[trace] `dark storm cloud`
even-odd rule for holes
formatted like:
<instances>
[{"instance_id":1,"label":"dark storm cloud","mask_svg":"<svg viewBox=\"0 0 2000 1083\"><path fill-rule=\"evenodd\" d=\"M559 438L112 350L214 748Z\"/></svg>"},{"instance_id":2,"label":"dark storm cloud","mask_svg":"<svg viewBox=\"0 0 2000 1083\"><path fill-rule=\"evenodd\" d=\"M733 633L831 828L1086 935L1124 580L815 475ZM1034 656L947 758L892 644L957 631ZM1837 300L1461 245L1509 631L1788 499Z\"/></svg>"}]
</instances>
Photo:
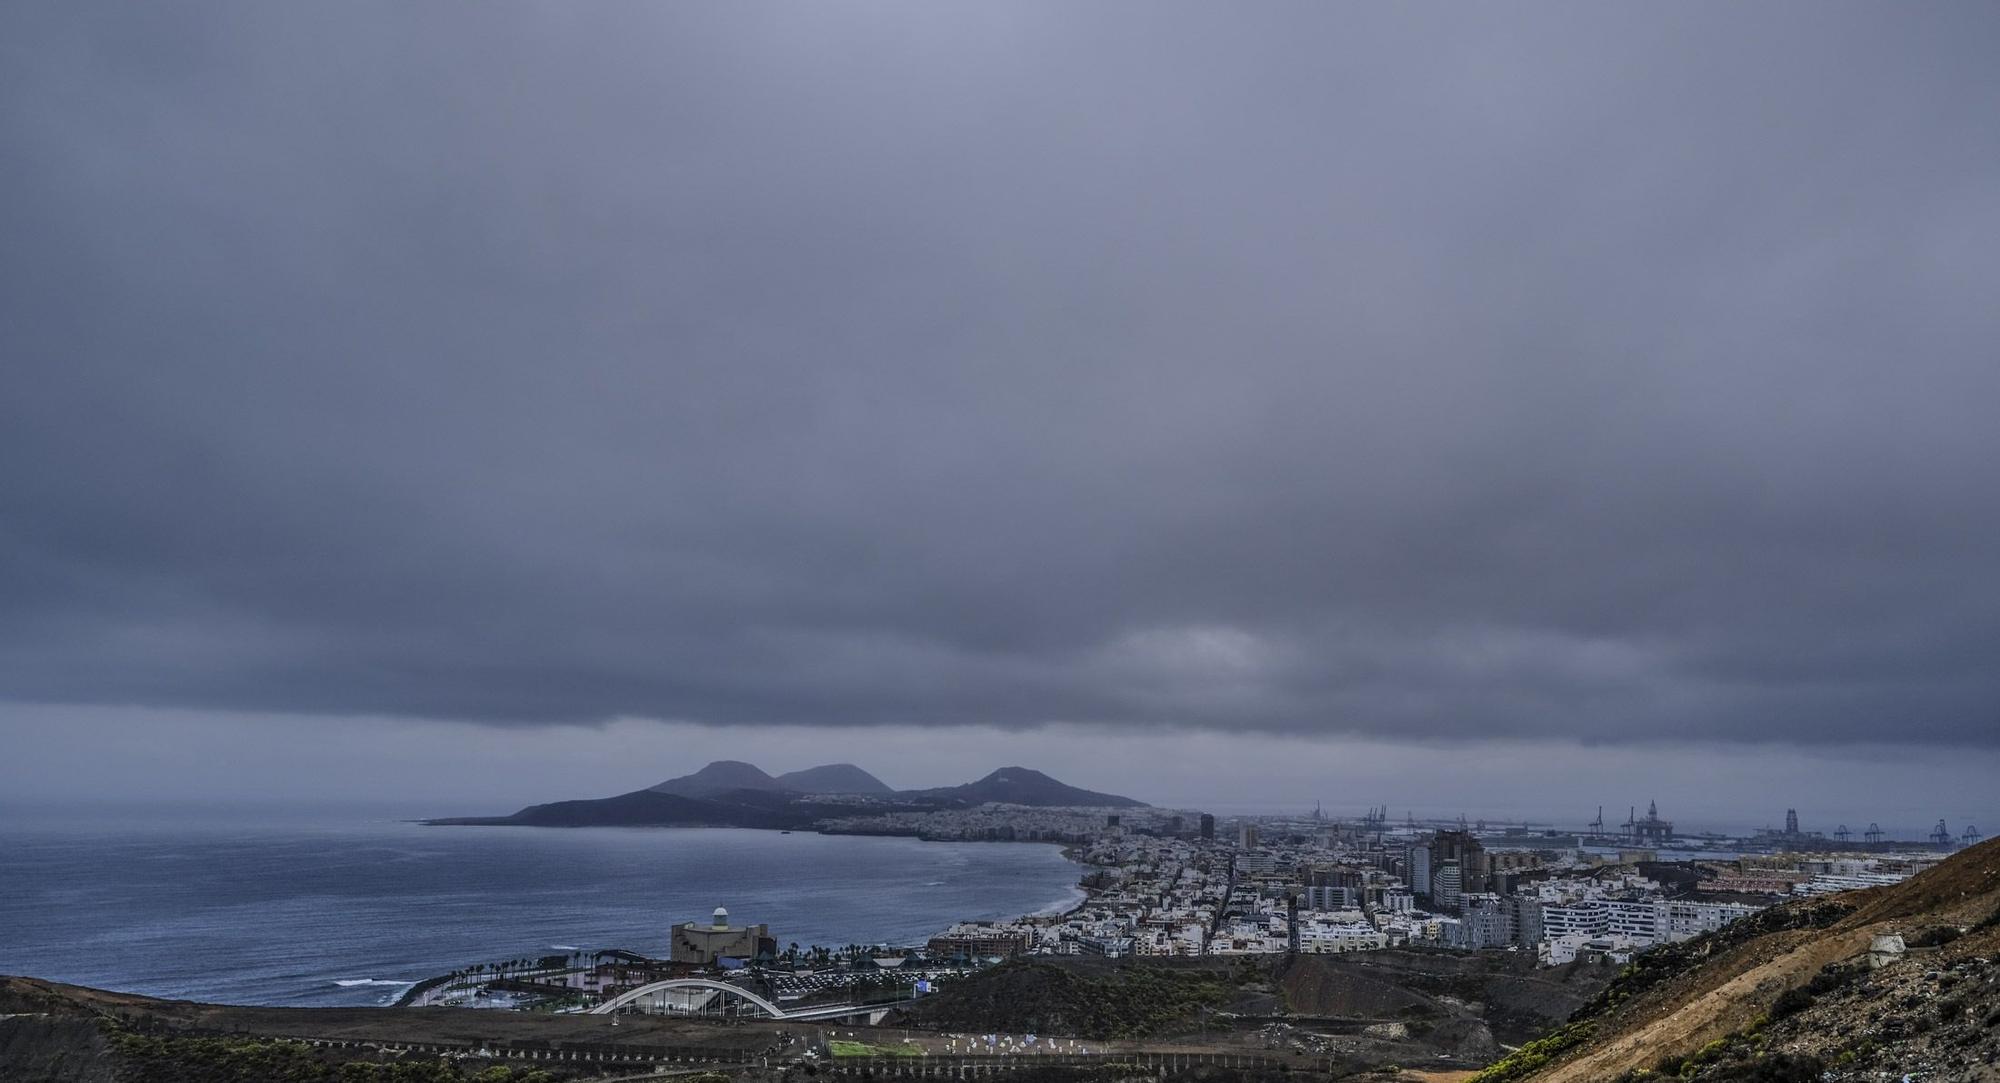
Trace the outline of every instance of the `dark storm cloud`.
<instances>
[{"instance_id":1,"label":"dark storm cloud","mask_svg":"<svg viewBox=\"0 0 2000 1083\"><path fill-rule=\"evenodd\" d=\"M2000 357L2000 140L1993 137L2000 21L1987 5L1571 7L746 4L574 7L47 4L0 12L0 695L16 700L541 722L644 715L718 722L1032 725L1049 721L1395 734L1995 741L2000 700Z\"/></svg>"}]
</instances>

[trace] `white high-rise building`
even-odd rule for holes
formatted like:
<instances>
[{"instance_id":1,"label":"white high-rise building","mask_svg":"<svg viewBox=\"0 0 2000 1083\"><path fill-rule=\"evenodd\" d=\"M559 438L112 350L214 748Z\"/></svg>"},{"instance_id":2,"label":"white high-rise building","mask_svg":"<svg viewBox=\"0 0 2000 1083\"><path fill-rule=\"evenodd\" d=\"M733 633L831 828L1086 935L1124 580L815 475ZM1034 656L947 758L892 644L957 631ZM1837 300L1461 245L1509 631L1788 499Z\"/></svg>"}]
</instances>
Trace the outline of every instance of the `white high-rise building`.
<instances>
[{"instance_id":1,"label":"white high-rise building","mask_svg":"<svg viewBox=\"0 0 2000 1083\"><path fill-rule=\"evenodd\" d=\"M1456 908L1460 902L1462 891L1461 871L1456 860L1447 860L1438 864L1432 874L1431 883L1431 897L1437 905L1449 908Z\"/></svg>"}]
</instances>

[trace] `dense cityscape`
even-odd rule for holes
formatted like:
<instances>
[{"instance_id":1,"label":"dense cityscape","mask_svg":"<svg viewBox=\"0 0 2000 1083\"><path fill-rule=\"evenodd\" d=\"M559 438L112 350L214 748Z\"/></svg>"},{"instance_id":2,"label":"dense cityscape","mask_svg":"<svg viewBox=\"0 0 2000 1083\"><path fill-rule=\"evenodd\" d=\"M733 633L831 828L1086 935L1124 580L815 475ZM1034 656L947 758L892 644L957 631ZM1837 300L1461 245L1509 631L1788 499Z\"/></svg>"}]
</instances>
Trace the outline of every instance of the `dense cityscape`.
<instances>
[{"instance_id":1,"label":"dense cityscape","mask_svg":"<svg viewBox=\"0 0 2000 1083\"><path fill-rule=\"evenodd\" d=\"M820 831L1057 844L1081 867L1082 900L1056 912L954 924L919 944L797 945L763 924L731 925L727 911L672 926L669 951L650 954L622 948L458 974L414 989L405 1003L586 1008L609 1003L636 990L706 974L788 1006L915 1000L983 967L1022 957L1200 957L1312 955L1402 949L1521 952L1543 968L1576 963L1625 964L1647 949L1712 933L1781 901L1897 883L1980 841L1975 826L1925 842L1853 841L1803 829L1790 809L1784 827L1737 840L1711 834L1682 839L1653 803L1610 833L1567 833L1528 827L1392 822L1386 806L1345 821L1324 814L1221 819L1204 812L1146 808L1040 807L990 803L963 810L859 814L821 821ZM722 987L684 987L626 1009L688 1014L732 1014L741 1007Z\"/></svg>"},{"instance_id":2,"label":"dense cityscape","mask_svg":"<svg viewBox=\"0 0 2000 1083\"><path fill-rule=\"evenodd\" d=\"M1671 843L1654 810L1622 838L1535 833L1520 829L1481 834L1461 829L1388 829L1383 819L1336 825L1314 818L1246 820L1234 824L1234 838L1214 839L1215 819L1202 814L1198 836L1182 837L1178 815L1126 825L1118 815L1081 852L1081 860L1103 869L1100 890L1073 913L994 927L1012 940L1009 954L1188 955L1355 951L1399 946L1532 951L1543 964L1568 963L1582 957L1625 963L1635 951L1712 931L1785 897L1896 882L1943 858L1936 849L1854 855L1827 849L1676 859L1645 843ZM977 941L981 927L960 926L931 946Z\"/></svg>"}]
</instances>

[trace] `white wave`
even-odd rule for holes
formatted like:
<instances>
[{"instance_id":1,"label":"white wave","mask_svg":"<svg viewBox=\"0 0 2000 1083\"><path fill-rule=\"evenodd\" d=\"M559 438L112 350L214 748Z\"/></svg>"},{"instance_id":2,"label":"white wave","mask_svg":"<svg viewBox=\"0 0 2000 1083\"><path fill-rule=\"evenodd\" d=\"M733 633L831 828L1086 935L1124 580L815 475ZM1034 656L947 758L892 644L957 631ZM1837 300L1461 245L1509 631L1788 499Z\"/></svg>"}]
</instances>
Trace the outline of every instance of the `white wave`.
<instances>
[{"instance_id":1,"label":"white wave","mask_svg":"<svg viewBox=\"0 0 2000 1083\"><path fill-rule=\"evenodd\" d=\"M1028 916L1035 917L1058 916L1068 912L1089 898L1088 893L1079 886L1071 887L1069 895L1035 911Z\"/></svg>"},{"instance_id":2,"label":"white wave","mask_svg":"<svg viewBox=\"0 0 2000 1083\"><path fill-rule=\"evenodd\" d=\"M925 886L946 886L947 881L939 880L927 882Z\"/></svg>"},{"instance_id":3,"label":"white wave","mask_svg":"<svg viewBox=\"0 0 2000 1083\"><path fill-rule=\"evenodd\" d=\"M415 981L363 978L361 979L338 979L334 981L335 985L342 987L373 986L407 986L416 984Z\"/></svg>"},{"instance_id":4,"label":"white wave","mask_svg":"<svg viewBox=\"0 0 2000 1083\"><path fill-rule=\"evenodd\" d=\"M550 944L549 950L574 952L581 950L578 946L565 944Z\"/></svg>"}]
</instances>

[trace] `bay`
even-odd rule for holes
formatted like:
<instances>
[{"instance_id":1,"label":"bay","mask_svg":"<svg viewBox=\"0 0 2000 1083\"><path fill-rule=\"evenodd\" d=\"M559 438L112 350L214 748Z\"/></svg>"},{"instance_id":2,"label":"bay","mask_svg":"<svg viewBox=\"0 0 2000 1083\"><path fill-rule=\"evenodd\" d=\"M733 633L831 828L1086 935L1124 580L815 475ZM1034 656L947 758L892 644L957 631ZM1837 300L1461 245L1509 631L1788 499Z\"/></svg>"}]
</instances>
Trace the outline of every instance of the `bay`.
<instances>
[{"instance_id":1,"label":"bay","mask_svg":"<svg viewBox=\"0 0 2000 1083\"><path fill-rule=\"evenodd\" d=\"M363 814L38 817L11 812L0 818L0 972L159 996L226 1003L300 1006L389 1004L408 982L473 963L617 947L664 956L670 927L727 906L733 923L766 923L780 944L916 943L957 920L1008 918L1065 905L1079 897L1077 868L1052 845L1020 843L957 843L732 829L433 827Z\"/></svg>"}]
</instances>

